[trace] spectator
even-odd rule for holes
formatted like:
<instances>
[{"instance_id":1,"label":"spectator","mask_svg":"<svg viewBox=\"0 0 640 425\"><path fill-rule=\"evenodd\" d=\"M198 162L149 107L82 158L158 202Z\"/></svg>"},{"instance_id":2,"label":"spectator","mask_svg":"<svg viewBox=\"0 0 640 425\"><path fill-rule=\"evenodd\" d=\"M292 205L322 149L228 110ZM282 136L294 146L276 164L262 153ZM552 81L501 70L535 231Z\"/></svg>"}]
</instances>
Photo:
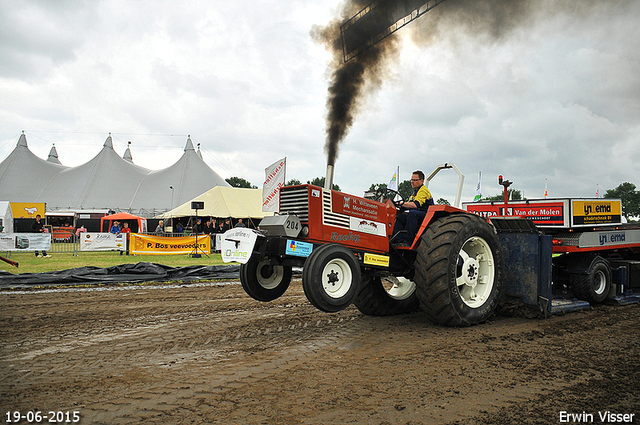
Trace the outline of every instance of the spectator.
<instances>
[{"instance_id":1,"label":"spectator","mask_svg":"<svg viewBox=\"0 0 640 425\"><path fill-rule=\"evenodd\" d=\"M119 234L121 231L121 229L118 221L114 221L112 226L110 230L110 233L115 234Z\"/></svg>"},{"instance_id":2,"label":"spectator","mask_svg":"<svg viewBox=\"0 0 640 425\"><path fill-rule=\"evenodd\" d=\"M193 228L193 234L201 234L203 230L202 227L201 219L197 219L197 223L196 224Z\"/></svg>"},{"instance_id":3,"label":"spectator","mask_svg":"<svg viewBox=\"0 0 640 425\"><path fill-rule=\"evenodd\" d=\"M207 220L204 227L203 232L205 234L209 234L213 233L214 229L213 228L210 220Z\"/></svg>"},{"instance_id":4,"label":"spectator","mask_svg":"<svg viewBox=\"0 0 640 425\"><path fill-rule=\"evenodd\" d=\"M239 227L243 228L247 226L243 223L243 219L241 218L239 218L237 223L236 223L235 227Z\"/></svg>"},{"instance_id":5,"label":"spectator","mask_svg":"<svg viewBox=\"0 0 640 425\"><path fill-rule=\"evenodd\" d=\"M155 230L155 234L156 234L160 235L164 233L164 222L161 220L160 220Z\"/></svg>"},{"instance_id":6,"label":"spectator","mask_svg":"<svg viewBox=\"0 0 640 425\"><path fill-rule=\"evenodd\" d=\"M36 221L32 224L32 231L35 233L44 233L45 231L43 223L41 221L41 215L37 213L36 217ZM42 257L48 257L46 258L52 257L45 252L47 251L42 250ZM35 250L35 257L39 257L39 251Z\"/></svg>"},{"instance_id":7,"label":"spectator","mask_svg":"<svg viewBox=\"0 0 640 425\"><path fill-rule=\"evenodd\" d=\"M131 233L131 230L129 226L128 222L123 222L123 226L121 230L121 233Z\"/></svg>"},{"instance_id":8,"label":"spectator","mask_svg":"<svg viewBox=\"0 0 640 425\"><path fill-rule=\"evenodd\" d=\"M78 238L82 232L83 233L87 232L87 229L83 226L85 225L81 225L76 231L75 234Z\"/></svg>"},{"instance_id":9,"label":"spectator","mask_svg":"<svg viewBox=\"0 0 640 425\"><path fill-rule=\"evenodd\" d=\"M129 248L128 250L129 242L129 235L131 232L128 222L123 222L123 226L121 230L121 233L125 234L126 241L126 245L127 249L126 250L126 254L129 255ZM123 251L121 250L119 255L123 255Z\"/></svg>"}]
</instances>

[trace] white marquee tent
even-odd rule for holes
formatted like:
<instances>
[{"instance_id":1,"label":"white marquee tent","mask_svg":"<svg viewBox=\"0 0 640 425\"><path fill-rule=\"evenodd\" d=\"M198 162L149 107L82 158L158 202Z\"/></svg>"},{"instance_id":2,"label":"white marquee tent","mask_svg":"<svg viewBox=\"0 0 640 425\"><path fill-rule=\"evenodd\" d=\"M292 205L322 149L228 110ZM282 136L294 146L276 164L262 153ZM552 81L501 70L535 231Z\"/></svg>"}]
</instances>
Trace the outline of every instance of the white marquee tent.
<instances>
[{"instance_id":1,"label":"white marquee tent","mask_svg":"<svg viewBox=\"0 0 640 425\"><path fill-rule=\"evenodd\" d=\"M271 212L266 212L262 211L262 189L255 189L217 186L165 213L161 214L156 217L164 219L196 216L196 211L190 207L192 201L204 201L204 209L198 210L197 215L205 217L225 218L229 217L238 218L245 218L260 219L274 214Z\"/></svg>"},{"instance_id":2,"label":"white marquee tent","mask_svg":"<svg viewBox=\"0 0 640 425\"><path fill-rule=\"evenodd\" d=\"M88 162L76 167L67 167L60 165L53 147L48 160L40 159L28 149L26 137L22 133L15 148L0 165L0 198L15 202L46 202L47 211L101 209L128 212L148 217L170 210L175 205L179 205L216 186L230 187L228 183L207 165L195 150L190 136L187 140L182 157L170 167L160 170L150 170L133 164L129 150L127 159L122 158L114 151L111 136L107 138L100 152Z\"/></svg>"}]
</instances>

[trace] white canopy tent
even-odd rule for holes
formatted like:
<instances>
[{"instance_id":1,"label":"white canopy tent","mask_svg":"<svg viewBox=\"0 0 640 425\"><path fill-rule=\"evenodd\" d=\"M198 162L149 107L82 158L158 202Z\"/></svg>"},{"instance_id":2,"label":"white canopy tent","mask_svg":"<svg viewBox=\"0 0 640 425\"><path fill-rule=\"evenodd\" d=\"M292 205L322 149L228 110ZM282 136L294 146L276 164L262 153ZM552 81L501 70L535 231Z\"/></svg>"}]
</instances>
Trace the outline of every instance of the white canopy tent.
<instances>
[{"instance_id":1,"label":"white canopy tent","mask_svg":"<svg viewBox=\"0 0 640 425\"><path fill-rule=\"evenodd\" d=\"M198 210L197 215L202 216L221 218L233 217L234 218L245 218L260 219L274 214L271 212L262 212L262 189L254 189L216 186L204 193L163 214L156 216L156 218L165 219L192 216L196 216L196 210L191 208L191 201L198 201L204 202L204 209Z\"/></svg>"},{"instance_id":2,"label":"white canopy tent","mask_svg":"<svg viewBox=\"0 0 640 425\"><path fill-rule=\"evenodd\" d=\"M14 151L0 163L0 193L4 199L14 202L44 202L47 206L47 211L101 209L128 212L149 217L168 210L189 200L215 186L230 187L228 183L205 163L188 136L183 155L172 166L159 170L152 170L132 164L130 148L125 153L125 158L119 156L114 150L111 135L106 139L100 152L88 162L75 167L67 167L60 165L55 147L51 149L48 160L40 159L29 150L24 132L20 137Z\"/></svg>"},{"instance_id":3,"label":"white canopy tent","mask_svg":"<svg viewBox=\"0 0 640 425\"><path fill-rule=\"evenodd\" d=\"M69 168L49 161L41 159L31 152L28 147L26 138L23 133L19 138L18 142L15 148L0 164L0 193L3 199L14 202L31 202L38 201L38 197L42 195L45 188L52 179L62 171Z\"/></svg>"},{"instance_id":4,"label":"white canopy tent","mask_svg":"<svg viewBox=\"0 0 640 425\"><path fill-rule=\"evenodd\" d=\"M206 191L214 187L231 187L227 182L210 168L197 153L190 138L186 142L183 154L179 160L171 166L164 169L151 171L145 176L136 189L136 193L129 206L129 210L142 212L149 211L165 211L188 201L198 194Z\"/></svg>"}]
</instances>

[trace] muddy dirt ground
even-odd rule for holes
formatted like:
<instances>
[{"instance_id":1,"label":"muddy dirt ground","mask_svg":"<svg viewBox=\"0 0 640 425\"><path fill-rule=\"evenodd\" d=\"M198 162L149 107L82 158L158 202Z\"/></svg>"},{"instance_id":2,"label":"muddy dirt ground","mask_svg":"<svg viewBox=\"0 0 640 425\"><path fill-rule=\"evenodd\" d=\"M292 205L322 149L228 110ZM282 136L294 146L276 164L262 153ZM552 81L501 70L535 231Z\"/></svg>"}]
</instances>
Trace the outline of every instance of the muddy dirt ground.
<instances>
[{"instance_id":1,"label":"muddy dirt ground","mask_svg":"<svg viewBox=\"0 0 640 425\"><path fill-rule=\"evenodd\" d=\"M45 291L0 291L0 406L3 423L13 423L13 412L42 411L41 423L61 423L77 414L82 424L514 424L606 423L618 418L617 423L640 423L640 306L604 306L546 319L496 316L485 324L469 328L447 328L432 324L423 313L385 318L362 316L354 306L334 315L320 312L308 303L297 280L283 297L271 303L260 303L247 297L238 283L115 287ZM603 421L598 415L607 412L617 414ZM32 415L21 423L36 423Z\"/></svg>"}]
</instances>

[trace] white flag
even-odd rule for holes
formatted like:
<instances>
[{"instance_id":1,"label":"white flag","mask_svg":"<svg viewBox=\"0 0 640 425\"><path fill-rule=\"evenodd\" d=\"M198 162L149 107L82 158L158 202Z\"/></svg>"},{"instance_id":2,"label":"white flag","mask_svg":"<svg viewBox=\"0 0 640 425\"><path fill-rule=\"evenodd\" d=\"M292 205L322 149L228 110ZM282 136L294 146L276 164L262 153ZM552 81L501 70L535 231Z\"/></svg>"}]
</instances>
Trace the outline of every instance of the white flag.
<instances>
[{"instance_id":1,"label":"white flag","mask_svg":"<svg viewBox=\"0 0 640 425\"><path fill-rule=\"evenodd\" d=\"M482 198L481 187L481 171L479 172L478 183L474 199L474 202L478 202Z\"/></svg>"},{"instance_id":2,"label":"white flag","mask_svg":"<svg viewBox=\"0 0 640 425\"><path fill-rule=\"evenodd\" d=\"M286 157L276 162L265 169L265 180L263 184L263 198L262 211L269 212L279 212L279 189L285 185L286 165Z\"/></svg>"},{"instance_id":3,"label":"white flag","mask_svg":"<svg viewBox=\"0 0 640 425\"><path fill-rule=\"evenodd\" d=\"M399 171L399 167L398 165L396 172L393 176L391 180L387 186L387 188L396 191L398 191L398 179Z\"/></svg>"}]
</instances>

